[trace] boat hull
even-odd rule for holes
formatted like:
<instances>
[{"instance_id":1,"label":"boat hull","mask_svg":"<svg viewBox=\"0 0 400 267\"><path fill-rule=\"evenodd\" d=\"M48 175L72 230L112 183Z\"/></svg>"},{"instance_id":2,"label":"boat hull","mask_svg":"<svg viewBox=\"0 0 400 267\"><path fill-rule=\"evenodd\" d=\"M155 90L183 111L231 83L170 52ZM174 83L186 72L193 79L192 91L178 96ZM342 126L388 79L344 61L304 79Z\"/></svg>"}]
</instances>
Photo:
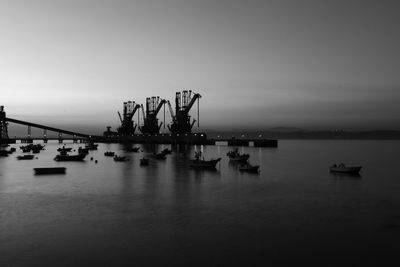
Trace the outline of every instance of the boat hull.
<instances>
[{"instance_id":1,"label":"boat hull","mask_svg":"<svg viewBox=\"0 0 400 267\"><path fill-rule=\"evenodd\" d=\"M330 167L330 172L337 173L343 173L354 174L358 174L360 171L362 167L358 166L353 166L355 167Z\"/></svg>"},{"instance_id":2,"label":"boat hull","mask_svg":"<svg viewBox=\"0 0 400 267\"><path fill-rule=\"evenodd\" d=\"M64 167L47 167L45 168L34 168L35 173L36 175L51 174L65 174L66 170L66 168Z\"/></svg>"},{"instance_id":3,"label":"boat hull","mask_svg":"<svg viewBox=\"0 0 400 267\"><path fill-rule=\"evenodd\" d=\"M239 171L244 172L258 173L259 169L259 166L249 166L245 167L241 167L240 166Z\"/></svg>"},{"instance_id":4,"label":"boat hull","mask_svg":"<svg viewBox=\"0 0 400 267\"><path fill-rule=\"evenodd\" d=\"M191 160L190 167L195 168L215 168L217 163L222 159L220 158L213 160L207 160L209 161L203 160Z\"/></svg>"},{"instance_id":5,"label":"boat hull","mask_svg":"<svg viewBox=\"0 0 400 267\"><path fill-rule=\"evenodd\" d=\"M79 154L77 155L58 155L53 159L56 161L83 161L86 156L86 154Z\"/></svg>"}]
</instances>

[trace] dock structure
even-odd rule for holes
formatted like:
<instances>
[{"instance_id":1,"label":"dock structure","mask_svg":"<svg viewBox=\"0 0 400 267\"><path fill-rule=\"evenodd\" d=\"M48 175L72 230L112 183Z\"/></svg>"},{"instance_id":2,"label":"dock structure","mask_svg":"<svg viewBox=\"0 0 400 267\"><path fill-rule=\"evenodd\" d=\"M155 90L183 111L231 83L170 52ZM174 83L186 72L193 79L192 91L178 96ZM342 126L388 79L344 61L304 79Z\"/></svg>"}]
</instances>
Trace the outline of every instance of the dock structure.
<instances>
[{"instance_id":1,"label":"dock structure","mask_svg":"<svg viewBox=\"0 0 400 267\"><path fill-rule=\"evenodd\" d=\"M266 139L239 139L233 138L224 140L208 139L206 133L202 132L193 132L192 130L195 123L199 128L199 102L201 95L188 90L176 93L175 102L175 111L172 107L170 101L156 97L146 98L146 112L142 106L134 101L129 101L123 102L123 109L122 114L118 112L120 124L116 131L112 131L109 125L103 136L91 135L21 120L7 117L3 106L0 106L0 143L15 143L18 139L22 143L33 143L34 140L42 140L45 144L50 140L57 140L60 144L67 140L71 140L75 143L82 142L126 143L178 144L209 145L215 145L218 141L226 142L228 146L278 147L278 141ZM8 123L28 126L27 136L18 138L10 138L8 132ZM171 124L165 125L165 104L169 108L172 121ZM43 129L43 137L33 137L31 131L31 127ZM197 119L191 119L189 112L197 101ZM164 122L159 124L157 116L163 106L164 108ZM159 133L162 125L168 128L171 133ZM55 132L58 136L51 138L47 135L47 131ZM140 110L141 108L143 125L139 125ZM132 120L137 111L138 114L137 123ZM136 127L140 130L141 134L135 134Z\"/></svg>"}]
</instances>

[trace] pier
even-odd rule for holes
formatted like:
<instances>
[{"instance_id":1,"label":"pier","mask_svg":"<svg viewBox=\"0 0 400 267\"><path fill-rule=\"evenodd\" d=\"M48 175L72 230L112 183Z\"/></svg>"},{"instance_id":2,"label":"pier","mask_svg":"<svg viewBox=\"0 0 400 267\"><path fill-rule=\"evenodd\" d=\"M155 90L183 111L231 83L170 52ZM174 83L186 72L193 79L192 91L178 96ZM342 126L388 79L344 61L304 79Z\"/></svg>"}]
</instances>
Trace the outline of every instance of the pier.
<instances>
[{"instance_id":1,"label":"pier","mask_svg":"<svg viewBox=\"0 0 400 267\"><path fill-rule=\"evenodd\" d=\"M57 140L60 144L67 140L71 140L75 143L92 142L115 143L132 143L171 144L208 145L213 145L223 143L231 146L278 147L278 141L267 139L238 139L234 138L226 139L208 139L206 133L202 132L195 133L191 130L196 123L199 128L199 102L201 95L190 90L185 90L181 92L176 92L175 99L175 109L173 109L169 100L162 99L158 96L150 97L146 99L146 107L133 101L129 101L123 102L122 116L118 110L118 115L121 124L116 131L112 131L109 125L102 136L96 135L92 135L58 128L45 125L12 118L7 116L3 106L0 106L0 143L15 143L19 141L22 143L33 143L33 141L42 141L46 143L50 140ZM27 126L27 137L10 138L8 132L8 123L10 123ZM171 118L171 124L167 125L170 133L159 133L162 125L166 126L165 119L165 106L169 107ZM44 130L42 137L33 137L31 133L31 127ZM197 119L192 119L189 113L197 101ZM164 115L164 121L159 123L157 115L163 109ZM47 134L48 131L56 133L58 137L49 137ZM143 125L139 127L140 113L142 113L142 121ZM137 124L133 119L137 112ZM142 133L135 133L136 129Z\"/></svg>"}]
</instances>

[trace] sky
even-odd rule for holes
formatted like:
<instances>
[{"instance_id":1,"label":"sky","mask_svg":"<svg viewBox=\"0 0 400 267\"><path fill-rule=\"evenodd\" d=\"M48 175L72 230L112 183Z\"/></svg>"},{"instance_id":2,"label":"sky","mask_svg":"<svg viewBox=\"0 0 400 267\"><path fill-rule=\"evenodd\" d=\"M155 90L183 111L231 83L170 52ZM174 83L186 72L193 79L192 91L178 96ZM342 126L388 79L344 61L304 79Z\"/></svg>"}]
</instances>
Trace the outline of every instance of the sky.
<instances>
[{"instance_id":1,"label":"sky","mask_svg":"<svg viewBox=\"0 0 400 267\"><path fill-rule=\"evenodd\" d=\"M122 102L130 100L145 104L146 97L157 96L173 101L176 91L192 90L202 95L200 102L200 129L267 129L273 127L294 127L314 129L400 129L400 51L400 1L340 0L291 1L247 0L158 0L128 1L106 0L0 0L0 106L4 104L8 117L55 126L101 132L108 125L118 127L117 110L122 110ZM195 106L191 113L196 118L197 111Z\"/></svg>"}]
</instances>

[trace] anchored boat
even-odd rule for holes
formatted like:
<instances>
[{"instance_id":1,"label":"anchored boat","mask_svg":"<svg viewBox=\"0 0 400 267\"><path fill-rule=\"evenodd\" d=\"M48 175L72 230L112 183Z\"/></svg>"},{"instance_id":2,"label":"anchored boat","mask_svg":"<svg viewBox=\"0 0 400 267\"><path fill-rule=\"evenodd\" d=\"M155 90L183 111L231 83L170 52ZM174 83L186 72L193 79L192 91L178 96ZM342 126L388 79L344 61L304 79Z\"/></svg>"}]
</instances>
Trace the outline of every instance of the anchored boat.
<instances>
[{"instance_id":1,"label":"anchored boat","mask_svg":"<svg viewBox=\"0 0 400 267\"><path fill-rule=\"evenodd\" d=\"M62 174L66 172L66 168L64 167L44 167L42 168L34 168L35 173L36 175L47 174Z\"/></svg>"},{"instance_id":2,"label":"anchored boat","mask_svg":"<svg viewBox=\"0 0 400 267\"><path fill-rule=\"evenodd\" d=\"M34 155L23 155L21 156L17 156L17 159L20 160L30 160L34 158Z\"/></svg>"},{"instance_id":3,"label":"anchored boat","mask_svg":"<svg viewBox=\"0 0 400 267\"><path fill-rule=\"evenodd\" d=\"M338 165L335 164L329 168L330 170L330 172L339 173L356 174L358 174L360 171L362 167L360 166L346 166L345 164L341 163Z\"/></svg>"},{"instance_id":4,"label":"anchored boat","mask_svg":"<svg viewBox=\"0 0 400 267\"><path fill-rule=\"evenodd\" d=\"M201 151L197 151L199 152L195 152L195 159L192 159L190 165L190 167L197 168L215 168L217 163L222 159L220 158L209 160L205 160L203 156Z\"/></svg>"},{"instance_id":5,"label":"anchored boat","mask_svg":"<svg viewBox=\"0 0 400 267\"><path fill-rule=\"evenodd\" d=\"M239 153L237 147L236 149L228 152L227 155L231 161L244 162L245 162L249 159L250 155L248 154L241 154Z\"/></svg>"},{"instance_id":6,"label":"anchored boat","mask_svg":"<svg viewBox=\"0 0 400 267\"><path fill-rule=\"evenodd\" d=\"M59 154L61 155L57 155L54 159L56 161L83 161L86 156L86 154L69 155L67 154Z\"/></svg>"}]
</instances>

